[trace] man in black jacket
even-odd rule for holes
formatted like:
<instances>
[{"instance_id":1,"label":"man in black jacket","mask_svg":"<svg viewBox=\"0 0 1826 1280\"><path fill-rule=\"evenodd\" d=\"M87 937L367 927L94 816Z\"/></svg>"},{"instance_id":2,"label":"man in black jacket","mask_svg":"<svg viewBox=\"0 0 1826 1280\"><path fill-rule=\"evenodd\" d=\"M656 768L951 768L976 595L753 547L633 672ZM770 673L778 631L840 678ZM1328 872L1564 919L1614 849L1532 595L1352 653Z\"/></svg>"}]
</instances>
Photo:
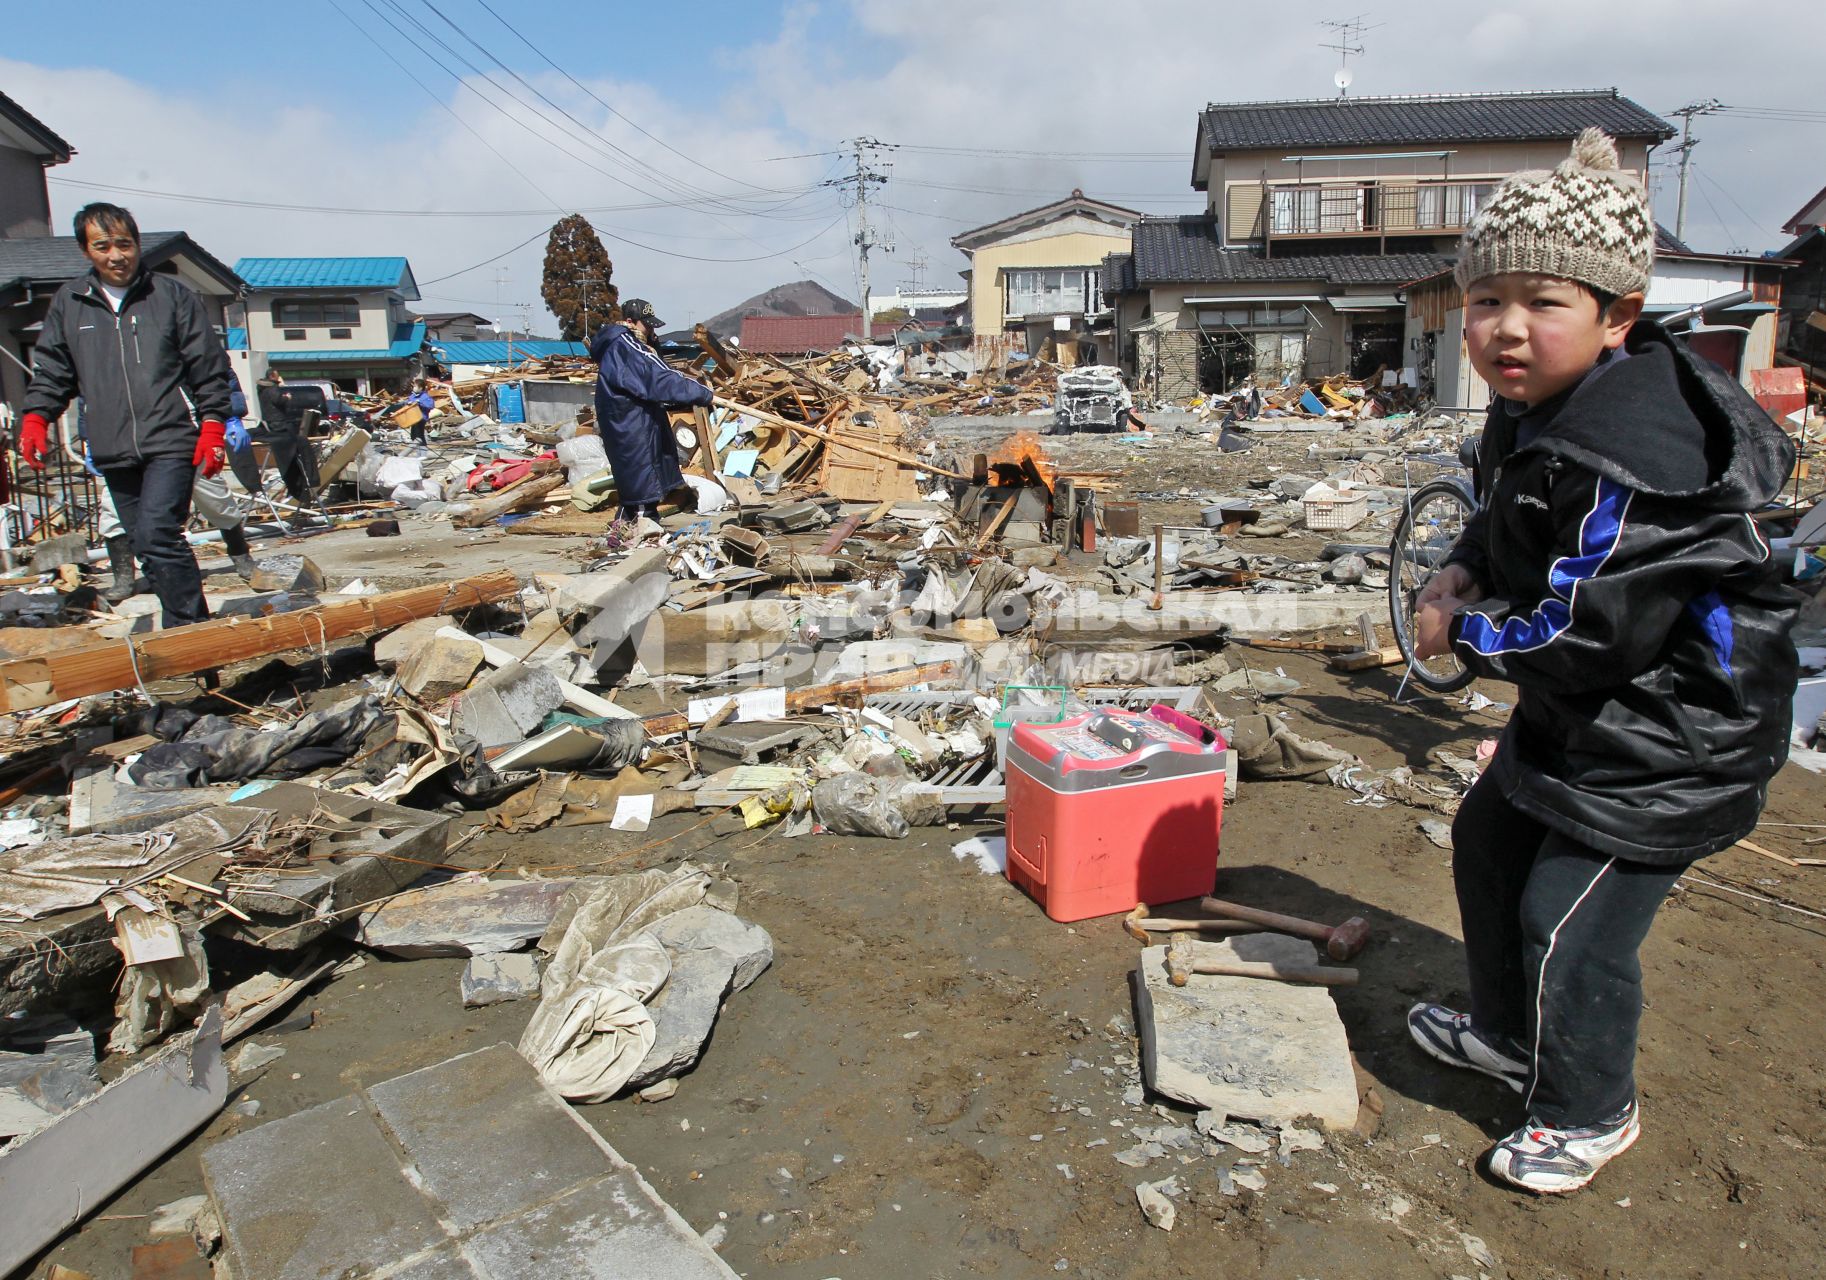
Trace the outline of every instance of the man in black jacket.
<instances>
[{"instance_id":1,"label":"man in black jacket","mask_svg":"<svg viewBox=\"0 0 1826 1280\"><path fill-rule=\"evenodd\" d=\"M1646 198L1603 133L1587 129L1558 169L1511 177L1477 216L1460 245L1457 279L1466 291L1466 345L1474 366L1496 391L1479 462L1483 505L1419 602L1417 648L1422 657L1451 650L1475 673L1517 685L1516 708L1492 761L1453 822L1454 872L1470 974L1468 1013L1424 1003L1409 1011L1410 1033L1432 1057L1499 1078L1523 1095L1527 1123L1492 1147L1487 1168L1495 1179L1535 1193L1573 1192L1635 1141L1640 1129L1633 1068L1642 1001L1639 951L1662 900L1692 861L1730 846L1755 828L1770 779L1785 759L1798 660L1787 633L1797 609L1752 515L1779 493L1796 456L1791 442L1734 380L1640 317L1652 266L1655 229Z\"/></svg>"},{"instance_id":2,"label":"man in black jacket","mask_svg":"<svg viewBox=\"0 0 1826 1280\"><path fill-rule=\"evenodd\" d=\"M88 274L63 286L52 299L35 349L33 375L24 400L19 445L27 464L42 470L52 424L79 394L85 402L88 453L103 475L119 517L158 595L167 627L202 621L208 616L197 563L184 535L195 478L215 476L223 468L232 376L227 356L195 293L175 279L141 270L139 228L127 209L92 203L75 214L75 236L92 265Z\"/></svg>"}]
</instances>

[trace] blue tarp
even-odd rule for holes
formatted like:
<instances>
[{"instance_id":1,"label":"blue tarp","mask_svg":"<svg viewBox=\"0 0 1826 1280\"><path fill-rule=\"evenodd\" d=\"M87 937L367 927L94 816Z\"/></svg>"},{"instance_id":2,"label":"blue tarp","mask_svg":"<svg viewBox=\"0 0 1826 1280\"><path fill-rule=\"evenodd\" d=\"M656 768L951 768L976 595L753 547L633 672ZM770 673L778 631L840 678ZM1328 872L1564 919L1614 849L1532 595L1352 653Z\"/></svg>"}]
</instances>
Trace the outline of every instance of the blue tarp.
<instances>
[{"instance_id":1,"label":"blue tarp","mask_svg":"<svg viewBox=\"0 0 1826 1280\"><path fill-rule=\"evenodd\" d=\"M521 385L516 382L497 384L493 390L495 405L495 418L497 422L517 424L525 422L523 391Z\"/></svg>"}]
</instances>

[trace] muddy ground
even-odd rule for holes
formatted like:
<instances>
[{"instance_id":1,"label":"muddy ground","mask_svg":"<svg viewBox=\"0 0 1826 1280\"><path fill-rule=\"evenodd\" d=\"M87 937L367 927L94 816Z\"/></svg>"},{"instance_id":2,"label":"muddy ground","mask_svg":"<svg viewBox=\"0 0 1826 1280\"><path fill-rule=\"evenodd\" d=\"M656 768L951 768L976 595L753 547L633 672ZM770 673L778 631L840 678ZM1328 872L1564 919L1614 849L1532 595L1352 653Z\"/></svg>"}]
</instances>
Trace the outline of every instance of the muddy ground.
<instances>
[{"instance_id":1,"label":"muddy ground","mask_svg":"<svg viewBox=\"0 0 1826 1280\"><path fill-rule=\"evenodd\" d=\"M716 838L697 815L670 815L642 836L589 827L479 838L457 856L466 866L643 868L689 857L722 869L742 886L741 914L774 934L775 966L728 1005L702 1062L668 1102L618 1101L579 1109L700 1232L723 1224L722 1256L742 1275L790 1280L934 1280L953 1277L1454 1277L1650 1278L1814 1275L1826 1268L1826 1230L1818 1193L1826 1133L1826 1032L1820 1003L1826 920L1734 895L1731 888L1826 914L1826 869L1790 867L1737 848L1707 861L1669 902L1642 952L1648 995L1639 1065L1643 1139L1582 1195L1535 1201L1487 1183L1474 1168L1481 1151L1522 1120L1517 1097L1493 1081L1440 1068L1408 1044L1402 1015L1415 999L1463 1000L1464 980L1448 854L1421 835L1418 809L1351 805L1351 793L1322 784L1246 784L1225 814L1218 893L1319 919L1366 915L1375 930L1358 987L1336 992L1367 1101L1359 1128L1266 1169L1266 1191L1221 1195L1218 1176L1237 1152L1129 1169L1114 1160L1137 1128L1192 1121L1190 1110L1138 1095L1129 975L1137 948L1113 919L1056 925L1009 885L951 857L955 840L1000 828L991 816L890 841L821 836ZM225 1136L489 1042L517 1040L531 1004L461 1009L457 960L369 960L299 1002L310 1027L252 1035L287 1054L230 1094L262 1103L257 1120L224 1113L40 1261L125 1280L152 1207L202 1190L197 1152ZM1372 767L1425 766L1440 746L1462 755L1501 729L1501 715L1430 697L1395 703L1396 671L1339 676L1308 656L1230 651L1238 660L1285 671L1303 686L1281 702L1296 730L1359 753ZM1144 507L1143 520L1180 521L1247 469L1296 464L1304 438L1245 457L1195 446L1142 452L1126 482L1132 491L1196 490ZM1776 780L1758 844L1795 855L1826 825L1822 780L1791 765ZM1170 1235L1143 1222L1131 1188L1176 1173L1188 1188Z\"/></svg>"}]
</instances>

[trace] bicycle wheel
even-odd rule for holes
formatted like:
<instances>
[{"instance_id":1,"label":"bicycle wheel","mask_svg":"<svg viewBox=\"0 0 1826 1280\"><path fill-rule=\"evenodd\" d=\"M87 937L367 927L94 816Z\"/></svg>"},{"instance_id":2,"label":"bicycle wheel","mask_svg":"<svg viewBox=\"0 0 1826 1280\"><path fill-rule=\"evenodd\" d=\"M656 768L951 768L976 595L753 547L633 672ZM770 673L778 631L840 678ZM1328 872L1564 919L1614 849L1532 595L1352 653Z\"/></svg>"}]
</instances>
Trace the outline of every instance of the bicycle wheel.
<instances>
[{"instance_id":1,"label":"bicycle wheel","mask_svg":"<svg viewBox=\"0 0 1826 1280\"><path fill-rule=\"evenodd\" d=\"M1414 679L1428 689L1445 694L1463 688L1475 678L1452 653L1418 660L1414 652L1414 604L1426 582L1433 576L1461 535L1474 508L1473 499L1457 481L1441 477L1422 486L1410 495L1390 543L1389 597L1391 621L1398 646Z\"/></svg>"}]
</instances>

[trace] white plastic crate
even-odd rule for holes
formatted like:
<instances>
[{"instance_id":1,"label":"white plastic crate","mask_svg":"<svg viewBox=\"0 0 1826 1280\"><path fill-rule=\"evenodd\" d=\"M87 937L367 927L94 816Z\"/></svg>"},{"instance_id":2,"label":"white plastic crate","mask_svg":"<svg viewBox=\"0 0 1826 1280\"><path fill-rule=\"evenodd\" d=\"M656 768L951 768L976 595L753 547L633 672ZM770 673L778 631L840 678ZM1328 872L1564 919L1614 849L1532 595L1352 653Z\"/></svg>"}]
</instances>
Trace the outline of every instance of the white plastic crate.
<instances>
[{"instance_id":1,"label":"white plastic crate","mask_svg":"<svg viewBox=\"0 0 1826 1280\"><path fill-rule=\"evenodd\" d=\"M1341 491L1321 482L1309 488L1303 496L1304 523L1311 530L1335 531L1352 529L1368 515L1369 495L1367 491L1346 490Z\"/></svg>"}]
</instances>

